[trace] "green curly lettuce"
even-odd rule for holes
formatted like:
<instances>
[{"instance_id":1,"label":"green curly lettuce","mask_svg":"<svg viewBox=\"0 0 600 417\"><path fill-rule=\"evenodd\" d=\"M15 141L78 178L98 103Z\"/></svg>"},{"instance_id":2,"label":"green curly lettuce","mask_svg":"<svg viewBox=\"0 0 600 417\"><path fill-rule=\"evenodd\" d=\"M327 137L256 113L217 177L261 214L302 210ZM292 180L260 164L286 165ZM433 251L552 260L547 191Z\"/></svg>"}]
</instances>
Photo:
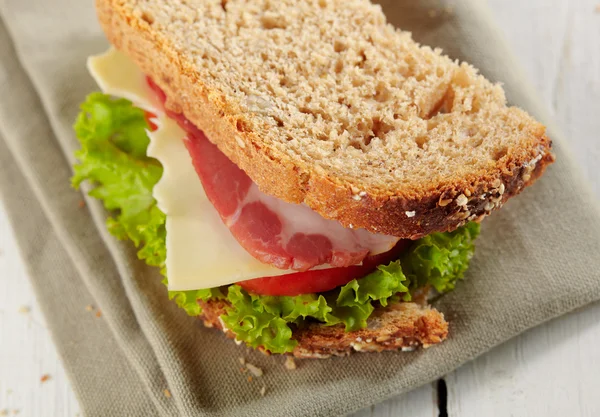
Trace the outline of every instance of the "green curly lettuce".
<instances>
[{"instance_id":1,"label":"green curly lettuce","mask_svg":"<svg viewBox=\"0 0 600 417\"><path fill-rule=\"evenodd\" d=\"M193 317L202 313L198 300L226 299L230 304L222 318L226 326L236 334L236 338L252 347L262 347L274 353L291 352L297 343L292 338L292 328L305 326L312 322L319 322L325 325L344 325L347 332L363 328L376 307L402 300L411 301L410 291L431 285L440 293L452 290L467 268L474 251L474 240L479 232L479 224L471 223L450 233L435 233L415 242L400 260L378 267L376 271L360 279L355 279L343 286L323 294L306 294L293 297L262 296L248 293L236 284L228 287L186 291L169 291L169 298ZM84 180L93 186L89 194L99 199L112 214L107 221L108 230L118 238L131 240L138 249L138 256L149 265L159 267L165 276L166 246L166 216L157 206L151 191L162 175L162 168L159 162L147 156L148 138L146 132L148 127L144 112L123 99L115 99L100 93L93 93L86 98L74 127L82 148L74 154L80 162L74 167L73 186L78 188Z\"/></svg>"},{"instance_id":2,"label":"green curly lettuce","mask_svg":"<svg viewBox=\"0 0 600 417\"><path fill-rule=\"evenodd\" d=\"M312 294L307 294L294 297L280 296L262 296L249 294L238 285L231 285L228 290L227 298L232 305L222 317L226 326L236 334L236 339L244 342L254 348L263 347L274 353L282 353L290 351L295 347L296 343L292 338L292 330L289 325L290 323L301 324L305 318L312 317L328 323L331 318L330 314L332 309L322 295Z\"/></svg>"},{"instance_id":3,"label":"green curly lettuce","mask_svg":"<svg viewBox=\"0 0 600 417\"><path fill-rule=\"evenodd\" d=\"M429 285L433 286L437 292L443 293L454 289L457 281L463 278L465 272L474 253L474 241L479 234L481 226L477 223L472 222L452 232L431 234L417 241L401 259L403 271L412 283L412 289Z\"/></svg>"},{"instance_id":4,"label":"green curly lettuce","mask_svg":"<svg viewBox=\"0 0 600 417\"><path fill-rule=\"evenodd\" d=\"M146 156L146 151L149 141L145 130L147 126L143 111L134 107L126 100L113 100L101 93L92 93L81 106L81 110L74 127L77 136L81 144L81 149L74 154L80 162L74 166L73 186L77 188L85 180L93 182L95 186L89 194L94 197L100 199L108 210L119 212L116 216L108 218L107 226L111 233L120 239L131 239L136 246L140 247L139 256L153 266L161 266L166 258L165 239L165 216L158 208L152 194L152 189L162 175L162 167L157 161Z\"/></svg>"},{"instance_id":5,"label":"green curly lettuce","mask_svg":"<svg viewBox=\"0 0 600 417\"><path fill-rule=\"evenodd\" d=\"M361 279L356 279L341 287L335 301L336 304L335 315L339 317L345 325L347 331L351 331L366 327L366 321L375 308L373 303L377 303L382 306L387 306L390 299L396 295L401 294L404 301L410 301L409 285L409 281L403 272L399 260L386 265L380 265L377 270Z\"/></svg>"}]
</instances>

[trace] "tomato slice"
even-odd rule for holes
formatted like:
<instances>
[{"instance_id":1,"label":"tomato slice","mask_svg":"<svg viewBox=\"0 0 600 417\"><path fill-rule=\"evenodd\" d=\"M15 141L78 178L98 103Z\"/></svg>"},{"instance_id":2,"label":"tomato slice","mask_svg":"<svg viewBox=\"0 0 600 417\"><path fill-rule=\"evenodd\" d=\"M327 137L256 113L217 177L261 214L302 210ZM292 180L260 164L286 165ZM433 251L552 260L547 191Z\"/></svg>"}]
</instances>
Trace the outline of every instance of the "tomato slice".
<instances>
[{"instance_id":1,"label":"tomato slice","mask_svg":"<svg viewBox=\"0 0 600 417\"><path fill-rule=\"evenodd\" d=\"M144 111L145 117L145 119L149 127L149 130L152 132L156 131L158 127L152 120L152 119L156 117L156 115L148 111Z\"/></svg>"},{"instance_id":2,"label":"tomato slice","mask_svg":"<svg viewBox=\"0 0 600 417\"><path fill-rule=\"evenodd\" d=\"M398 259L413 241L407 240L400 240L391 250L385 253L365 258L362 265L346 267L306 271L279 276L259 278L236 283L249 292L262 295L281 296L294 296L302 294L325 292L346 284L354 279L362 278L376 269L377 265L387 264Z\"/></svg>"}]
</instances>

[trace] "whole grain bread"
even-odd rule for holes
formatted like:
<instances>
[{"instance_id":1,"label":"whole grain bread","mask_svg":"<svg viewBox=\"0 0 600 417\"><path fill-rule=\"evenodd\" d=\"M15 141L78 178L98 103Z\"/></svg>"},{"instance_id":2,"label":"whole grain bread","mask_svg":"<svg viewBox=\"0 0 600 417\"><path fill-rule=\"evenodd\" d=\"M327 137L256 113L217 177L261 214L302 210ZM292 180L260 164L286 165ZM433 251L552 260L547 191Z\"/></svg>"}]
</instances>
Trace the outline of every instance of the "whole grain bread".
<instances>
[{"instance_id":1,"label":"whole grain bread","mask_svg":"<svg viewBox=\"0 0 600 417\"><path fill-rule=\"evenodd\" d=\"M363 0L96 0L99 17L109 41L132 58L167 93L169 109L182 113L198 127L265 192L286 201L306 204L325 217L339 220L343 225L413 239L438 231L449 231L471 220L479 221L536 180L554 159L544 127L519 108L507 107L502 87L486 80L470 65L453 61L438 50L418 45L409 35L388 25L380 7Z\"/></svg>"},{"instance_id":2,"label":"whole grain bread","mask_svg":"<svg viewBox=\"0 0 600 417\"><path fill-rule=\"evenodd\" d=\"M318 323L314 323L304 328L293 328L292 338L298 342L292 353L296 358L327 358L333 356L344 356L356 352L376 352L400 350L413 350L420 346L427 347L442 342L448 334L448 324L440 312L422 304L414 302L401 302L384 307L377 308L368 320L366 328L351 332L346 332L343 325L325 326ZM235 334L225 326L220 317L229 305L227 301L221 300L211 300L207 302L199 301L203 311L201 317L206 327L221 329L229 338L234 338Z\"/></svg>"}]
</instances>

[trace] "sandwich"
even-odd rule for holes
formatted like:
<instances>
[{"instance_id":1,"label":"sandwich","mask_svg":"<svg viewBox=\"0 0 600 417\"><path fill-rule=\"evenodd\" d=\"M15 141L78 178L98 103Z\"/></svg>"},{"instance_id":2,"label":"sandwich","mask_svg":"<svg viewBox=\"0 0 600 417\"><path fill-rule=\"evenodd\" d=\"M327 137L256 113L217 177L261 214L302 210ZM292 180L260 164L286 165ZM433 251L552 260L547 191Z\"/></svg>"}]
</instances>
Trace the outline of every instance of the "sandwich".
<instances>
[{"instance_id":1,"label":"sandwich","mask_svg":"<svg viewBox=\"0 0 600 417\"><path fill-rule=\"evenodd\" d=\"M79 187L84 181L90 196L101 200L111 214L106 225L115 237L132 241L141 260L161 270L170 297L189 314L236 341L266 353L313 358L434 346L446 339L450 325L430 301L458 286L472 259L481 221L539 178L554 158L545 128L520 108L508 107L502 87L485 79L471 65L451 60L439 50L417 44L410 35L389 25L380 7L366 0L96 0L98 19L112 47L88 60L88 68L102 91L88 95L74 126L80 142L72 185Z\"/></svg>"}]
</instances>

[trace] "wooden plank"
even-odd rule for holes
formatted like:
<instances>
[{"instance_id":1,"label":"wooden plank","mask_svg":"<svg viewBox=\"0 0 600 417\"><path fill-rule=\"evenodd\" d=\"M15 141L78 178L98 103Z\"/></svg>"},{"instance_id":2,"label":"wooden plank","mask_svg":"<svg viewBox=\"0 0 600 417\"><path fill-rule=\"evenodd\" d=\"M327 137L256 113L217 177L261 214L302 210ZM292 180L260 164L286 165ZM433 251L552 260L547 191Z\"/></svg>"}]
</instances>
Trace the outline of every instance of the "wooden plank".
<instances>
[{"instance_id":1,"label":"wooden plank","mask_svg":"<svg viewBox=\"0 0 600 417\"><path fill-rule=\"evenodd\" d=\"M600 416L600 398L597 394L600 383L600 348L600 304L534 329L463 367L446 378L448 386L448 411L450 416L579 416ZM598 2L594 0L565 1L561 0L538 0L526 2L519 0L488 0L496 16L514 50L534 84L549 106L570 142L576 158L590 181L595 192L600 196L600 184L596 161L600 155L600 142L597 138L600 131L600 25L600 13L595 12Z\"/></svg>"},{"instance_id":2,"label":"wooden plank","mask_svg":"<svg viewBox=\"0 0 600 417\"><path fill-rule=\"evenodd\" d=\"M450 416L472 417L487 416L569 416L594 417L600 415L600 400L598 396L600 357L597 347L600 342L600 306L595 306L557 320L534 329L461 368L447 377L448 393L448 411Z\"/></svg>"},{"instance_id":3,"label":"wooden plank","mask_svg":"<svg viewBox=\"0 0 600 417\"><path fill-rule=\"evenodd\" d=\"M404 395L402 395L365 409L352 415L351 417L396 417L400 416L417 417L429 417L438 416L437 397L434 384L428 384L422 387Z\"/></svg>"},{"instance_id":4,"label":"wooden plank","mask_svg":"<svg viewBox=\"0 0 600 417\"><path fill-rule=\"evenodd\" d=\"M600 4L599 0L487 0L493 11L496 19L529 78L549 108L568 139L573 153L595 192L600 196L600 176L597 169L597 162L600 158L600 142L597 137L600 130L600 39L600 13L597 9Z\"/></svg>"}]
</instances>

